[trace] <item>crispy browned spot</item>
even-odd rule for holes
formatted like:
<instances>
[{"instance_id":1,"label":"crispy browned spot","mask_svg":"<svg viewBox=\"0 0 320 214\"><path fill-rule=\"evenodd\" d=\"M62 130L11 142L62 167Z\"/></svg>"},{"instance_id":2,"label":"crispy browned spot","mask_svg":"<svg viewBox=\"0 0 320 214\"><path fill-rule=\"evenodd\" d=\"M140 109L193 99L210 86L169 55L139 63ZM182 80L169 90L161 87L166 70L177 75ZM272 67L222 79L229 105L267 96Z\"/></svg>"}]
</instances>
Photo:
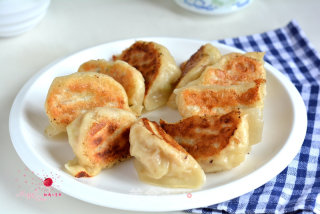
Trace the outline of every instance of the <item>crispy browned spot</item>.
<instances>
[{"instance_id":1,"label":"crispy browned spot","mask_svg":"<svg viewBox=\"0 0 320 214\"><path fill-rule=\"evenodd\" d=\"M112 123L108 124L108 132L109 134L113 134L119 127L120 126L116 123Z\"/></svg>"},{"instance_id":2,"label":"crispy browned spot","mask_svg":"<svg viewBox=\"0 0 320 214\"><path fill-rule=\"evenodd\" d=\"M257 71L260 63L255 59L245 56L241 55L237 55L237 56L230 60L228 62L225 67L226 70L234 70L234 71L248 75L248 73L252 73Z\"/></svg>"},{"instance_id":3,"label":"crispy browned spot","mask_svg":"<svg viewBox=\"0 0 320 214\"><path fill-rule=\"evenodd\" d=\"M90 177L85 171L81 171L74 176L78 178L85 177Z\"/></svg>"},{"instance_id":4,"label":"crispy browned spot","mask_svg":"<svg viewBox=\"0 0 320 214\"><path fill-rule=\"evenodd\" d=\"M101 67L99 67L98 63L87 62L85 63L80 67L84 70L82 71L88 71L86 72L91 71L101 72Z\"/></svg>"},{"instance_id":5,"label":"crispy browned spot","mask_svg":"<svg viewBox=\"0 0 320 214\"><path fill-rule=\"evenodd\" d=\"M98 145L102 143L103 142L103 138L99 136L99 137L94 138L92 142L94 143L92 144Z\"/></svg>"},{"instance_id":6,"label":"crispy browned spot","mask_svg":"<svg viewBox=\"0 0 320 214\"><path fill-rule=\"evenodd\" d=\"M103 74L97 74L97 75L85 77L83 76L75 76L69 79L63 81L62 85L56 81L54 81L50 89L46 102L47 110L46 108L47 114L50 118L54 118L54 122L58 124L68 125L84 110L88 110L96 107L100 107L105 106L110 102L115 103L117 108L128 109L124 94L117 93L120 89L118 85L110 84L110 79L106 80L103 78ZM100 78L102 80L95 80Z\"/></svg>"},{"instance_id":7,"label":"crispy browned spot","mask_svg":"<svg viewBox=\"0 0 320 214\"><path fill-rule=\"evenodd\" d=\"M259 79L264 78L264 69L261 63L256 59L241 55L236 55L227 62L225 66L222 68L208 67L204 75L204 84L215 84L224 85L237 84L237 82L250 82Z\"/></svg>"},{"instance_id":8,"label":"crispy browned spot","mask_svg":"<svg viewBox=\"0 0 320 214\"><path fill-rule=\"evenodd\" d=\"M108 69L109 65L110 64L106 61L102 59L97 59L99 60L91 60L84 63L79 67L78 72L94 72L103 73Z\"/></svg>"},{"instance_id":9,"label":"crispy browned spot","mask_svg":"<svg viewBox=\"0 0 320 214\"><path fill-rule=\"evenodd\" d=\"M160 119L160 124L163 129L170 135L181 145L185 148L187 152L191 154L194 158L199 159L209 157L220 152L229 144L230 140L237 128L241 120L239 111L233 111L229 113L221 116L206 116L208 117L193 116L182 120L177 123L170 124Z\"/></svg>"},{"instance_id":10,"label":"crispy browned spot","mask_svg":"<svg viewBox=\"0 0 320 214\"><path fill-rule=\"evenodd\" d=\"M115 137L112 141L108 141L107 145L103 150L96 153L94 159L95 157L95 161L99 162L101 161L105 163L110 163L111 165L119 161L126 159L130 157L129 150L130 146L129 141L129 137L130 127L129 127L125 129Z\"/></svg>"},{"instance_id":11,"label":"crispy browned spot","mask_svg":"<svg viewBox=\"0 0 320 214\"><path fill-rule=\"evenodd\" d=\"M93 123L90 128L85 142L89 142L87 143L89 144L91 149L95 149L97 147L102 143L107 141L107 140L110 135L108 131L108 128L114 124L109 122L111 121L98 121L100 122Z\"/></svg>"},{"instance_id":12,"label":"crispy browned spot","mask_svg":"<svg viewBox=\"0 0 320 214\"><path fill-rule=\"evenodd\" d=\"M86 137L87 146L88 154L87 154L93 163L105 163L110 166L117 162L125 159L130 157L129 152L129 136L130 126L125 128L121 127L117 121L107 120L109 121L100 121L96 123L93 123L90 129L89 133Z\"/></svg>"},{"instance_id":13,"label":"crispy browned spot","mask_svg":"<svg viewBox=\"0 0 320 214\"><path fill-rule=\"evenodd\" d=\"M112 77L122 85L126 91L128 93L133 86L134 88L134 78L131 70L129 69L135 69L129 65L125 65L121 63L115 63L104 73ZM132 94L127 94L129 95L127 96L131 95Z\"/></svg>"},{"instance_id":14,"label":"crispy browned spot","mask_svg":"<svg viewBox=\"0 0 320 214\"><path fill-rule=\"evenodd\" d=\"M125 63L126 64L124 64L120 62L110 63L108 61L102 60L91 60L82 64L80 67L78 71L81 72L89 72L91 71L100 73L105 74L112 77L113 78L122 85L127 92L131 90L129 89L133 87L134 83L132 74L131 69L135 69L133 67Z\"/></svg>"},{"instance_id":15,"label":"crispy browned spot","mask_svg":"<svg viewBox=\"0 0 320 214\"><path fill-rule=\"evenodd\" d=\"M84 63L82 68L86 71L89 71L97 68L97 65L92 63Z\"/></svg>"},{"instance_id":16,"label":"crispy browned spot","mask_svg":"<svg viewBox=\"0 0 320 214\"><path fill-rule=\"evenodd\" d=\"M200 62L203 58L204 57L208 55L204 53L205 47L203 44L193 55L192 55L188 61L186 61L182 68L181 73L182 71L181 79L184 76Z\"/></svg>"},{"instance_id":17,"label":"crispy browned spot","mask_svg":"<svg viewBox=\"0 0 320 214\"><path fill-rule=\"evenodd\" d=\"M113 56L113 60L118 59L125 61L134 67L141 72L145 80L145 93L146 95L148 91L153 82L158 75L160 66L161 64L161 53L158 51L153 42L146 42L138 41L131 46L127 49L122 52L120 56L116 57L117 56Z\"/></svg>"},{"instance_id":18,"label":"crispy browned spot","mask_svg":"<svg viewBox=\"0 0 320 214\"><path fill-rule=\"evenodd\" d=\"M98 123L93 123L90 129L89 134L90 136L94 136L95 134L101 130L106 126L106 122L103 121Z\"/></svg>"},{"instance_id":19,"label":"crispy browned spot","mask_svg":"<svg viewBox=\"0 0 320 214\"><path fill-rule=\"evenodd\" d=\"M233 58L229 60L223 69L226 74L225 76L226 80L239 81L254 81L255 79L259 79L263 77L264 75L264 69L261 63L257 60L253 58L246 56L242 55L238 55Z\"/></svg>"},{"instance_id":20,"label":"crispy browned spot","mask_svg":"<svg viewBox=\"0 0 320 214\"><path fill-rule=\"evenodd\" d=\"M224 89L219 91L215 91L208 89L203 90L199 91L190 89L183 90L183 95L186 105L196 105L206 109L211 109L215 107L234 107L240 105L252 105L261 99L259 92L261 85L265 80L261 79L255 81L256 85L243 93L239 94L236 90L232 89Z\"/></svg>"},{"instance_id":21,"label":"crispy browned spot","mask_svg":"<svg viewBox=\"0 0 320 214\"><path fill-rule=\"evenodd\" d=\"M169 135L155 122L154 121L150 121L146 118L142 118L143 123L146 128L154 135L163 140L168 144L170 145L179 151L186 153L187 153L183 147L182 147ZM154 126L156 130L156 132L154 131L150 125L151 122Z\"/></svg>"},{"instance_id":22,"label":"crispy browned spot","mask_svg":"<svg viewBox=\"0 0 320 214\"><path fill-rule=\"evenodd\" d=\"M183 71L184 70L187 63L187 61L183 62L180 64L180 70Z\"/></svg>"}]
</instances>

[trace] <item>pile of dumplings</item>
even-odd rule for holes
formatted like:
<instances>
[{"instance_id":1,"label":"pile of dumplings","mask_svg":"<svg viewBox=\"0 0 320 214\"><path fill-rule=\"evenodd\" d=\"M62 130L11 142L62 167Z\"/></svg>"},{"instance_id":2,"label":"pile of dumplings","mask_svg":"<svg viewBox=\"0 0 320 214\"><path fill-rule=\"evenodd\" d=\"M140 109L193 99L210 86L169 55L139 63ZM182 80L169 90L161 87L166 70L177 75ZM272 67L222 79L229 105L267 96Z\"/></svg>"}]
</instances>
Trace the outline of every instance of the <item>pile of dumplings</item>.
<instances>
[{"instance_id":1,"label":"pile of dumplings","mask_svg":"<svg viewBox=\"0 0 320 214\"><path fill-rule=\"evenodd\" d=\"M210 44L203 45L186 61L179 68L167 48L155 42L137 41L118 55L114 55L109 61L103 59L91 60L80 65L78 72L65 76L55 78L50 86L45 103L45 108L50 124L45 131L49 138L67 131L69 143L75 155L74 159L65 164L66 170L75 177L91 177L99 174L102 169L109 168L122 161L134 157L134 164L140 180L150 184L174 188L200 188L205 182L205 173L216 172L232 169L244 161L252 145L261 141L263 125L263 115L264 97L266 93L266 77L263 58L263 53L254 52L242 54L236 53L221 55L218 49ZM165 105L178 110L183 119L176 123L168 123L162 119L158 124L143 117L143 113L152 111Z\"/></svg>"}]
</instances>

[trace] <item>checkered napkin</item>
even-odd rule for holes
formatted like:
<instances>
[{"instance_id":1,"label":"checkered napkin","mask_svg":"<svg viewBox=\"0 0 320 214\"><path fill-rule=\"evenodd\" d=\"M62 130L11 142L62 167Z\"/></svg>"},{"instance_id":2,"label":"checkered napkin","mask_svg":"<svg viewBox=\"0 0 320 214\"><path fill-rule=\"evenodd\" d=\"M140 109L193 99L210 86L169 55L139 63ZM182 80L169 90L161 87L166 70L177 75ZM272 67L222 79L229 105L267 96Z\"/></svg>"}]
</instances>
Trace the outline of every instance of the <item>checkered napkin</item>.
<instances>
[{"instance_id":1,"label":"checkered napkin","mask_svg":"<svg viewBox=\"0 0 320 214\"><path fill-rule=\"evenodd\" d=\"M248 36L229 39L219 40L219 42L236 47L245 51L261 51L266 52L265 60L276 68L288 77L296 87L302 96L307 109L308 124L306 136L300 151L288 167L272 180L251 192L234 199L207 207L188 210L185 212L204 213L309 213L320 213L320 157L319 153L320 149L320 107L318 106L319 98L320 72L320 56L312 46L301 29L295 21L291 21L286 27L265 33Z\"/></svg>"}]
</instances>

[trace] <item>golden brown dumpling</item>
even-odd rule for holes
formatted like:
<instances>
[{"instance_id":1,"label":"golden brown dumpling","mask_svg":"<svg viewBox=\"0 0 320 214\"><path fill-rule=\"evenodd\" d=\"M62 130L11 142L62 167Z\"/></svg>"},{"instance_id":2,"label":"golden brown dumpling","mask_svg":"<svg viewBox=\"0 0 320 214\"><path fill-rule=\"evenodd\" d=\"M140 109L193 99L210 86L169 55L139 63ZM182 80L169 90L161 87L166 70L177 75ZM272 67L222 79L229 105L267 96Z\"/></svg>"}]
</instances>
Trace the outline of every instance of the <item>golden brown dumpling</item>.
<instances>
[{"instance_id":1,"label":"golden brown dumpling","mask_svg":"<svg viewBox=\"0 0 320 214\"><path fill-rule=\"evenodd\" d=\"M229 112L240 108L242 112L248 114L250 143L252 145L261 141L263 126L263 102L265 93L264 80L254 82L237 85L226 86L222 85L200 86L190 86L179 89L175 92L177 95L176 101L178 105L178 109L180 113L184 118L196 115L202 116L207 115L225 114Z\"/></svg>"},{"instance_id":2,"label":"golden brown dumpling","mask_svg":"<svg viewBox=\"0 0 320 214\"><path fill-rule=\"evenodd\" d=\"M240 113L240 111L233 111L224 115L207 116L203 117L199 116L194 116L184 119L177 123L170 124L160 120L161 127L192 155L199 163L205 172L215 172L229 170L237 166L245 160L246 155L250 150L250 146L248 142L248 123L246 118L247 116Z\"/></svg>"},{"instance_id":3,"label":"golden brown dumpling","mask_svg":"<svg viewBox=\"0 0 320 214\"><path fill-rule=\"evenodd\" d=\"M98 107L83 114L76 118L72 123L67 126L68 139L76 158L65 165L67 171L76 177L89 177L97 175L103 168L109 168L119 162L127 159L130 157L129 150L129 133L131 125L135 122L136 116L132 113L128 111L120 109L107 107Z\"/></svg>"},{"instance_id":4,"label":"golden brown dumpling","mask_svg":"<svg viewBox=\"0 0 320 214\"><path fill-rule=\"evenodd\" d=\"M181 72L176 63L174 59L168 50L168 49L161 45L154 42L138 41L122 52L119 56L113 56L114 60L119 59L125 61L134 67L141 72L145 80L145 91L144 106L148 112L153 110L165 104L173 90L173 87L178 80L181 74Z\"/></svg>"},{"instance_id":5,"label":"golden brown dumpling","mask_svg":"<svg viewBox=\"0 0 320 214\"><path fill-rule=\"evenodd\" d=\"M202 46L185 62L181 65L181 76L176 87L176 89L186 86L188 83L200 77L200 76L202 72L206 67L215 63L219 60L221 56L220 52L217 48L212 45L208 43ZM173 92L170 97L167 105L173 108L177 108L177 106L175 102L175 95Z\"/></svg>"},{"instance_id":6,"label":"golden brown dumpling","mask_svg":"<svg viewBox=\"0 0 320 214\"><path fill-rule=\"evenodd\" d=\"M106 74L112 77L121 84L124 88L128 96L128 101L129 105L132 110L136 115L140 115L142 111L143 107L143 103L145 91L144 79L141 73L136 69L132 66L125 62L120 60L113 62L109 62L103 59L99 59L97 60L91 60L84 63L79 67L78 72L88 72L92 71L100 73Z\"/></svg>"},{"instance_id":7,"label":"golden brown dumpling","mask_svg":"<svg viewBox=\"0 0 320 214\"><path fill-rule=\"evenodd\" d=\"M140 180L151 184L175 188L197 188L204 184L205 178L205 174L199 165L190 154L189 154L171 137L165 133L157 123L151 122L146 118L142 118L132 125L130 132L130 154L135 157L135 166Z\"/></svg>"},{"instance_id":8,"label":"golden brown dumpling","mask_svg":"<svg viewBox=\"0 0 320 214\"><path fill-rule=\"evenodd\" d=\"M249 141L251 145L255 144L261 141L263 126L263 116L264 98L266 94L266 76L263 59L264 53L256 52L250 52L245 54L232 53L222 56L218 62L211 66L207 66L198 79L191 82L184 88L179 89L174 92L178 94L176 100L179 110L183 117L188 117L192 115L217 114L224 114L241 107L242 112L248 114L249 130L250 135Z\"/></svg>"},{"instance_id":9,"label":"golden brown dumpling","mask_svg":"<svg viewBox=\"0 0 320 214\"><path fill-rule=\"evenodd\" d=\"M49 118L50 126L46 129L46 133L50 136L56 135L66 131L66 126L71 123L74 119L82 113L93 108L107 106L129 110L127 94L122 86L112 78L106 75L93 72L79 72L69 75L55 78L52 83L49 89L46 100L45 105L46 112Z\"/></svg>"},{"instance_id":10,"label":"golden brown dumpling","mask_svg":"<svg viewBox=\"0 0 320 214\"><path fill-rule=\"evenodd\" d=\"M262 52L251 52L243 54L237 53L232 53L222 56L214 65L208 66L205 69L197 80L190 83L190 85L234 85L253 82L256 80L266 80L266 73L264 67L264 63L263 59L264 53Z\"/></svg>"},{"instance_id":11,"label":"golden brown dumpling","mask_svg":"<svg viewBox=\"0 0 320 214\"><path fill-rule=\"evenodd\" d=\"M82 63L78 69L78 72L91 72L104 73L111 67L112 63L107 61L108 60L102 59L98 59L96 60L90 60L84 63Z\"/></svg>"},{"instance_id":12,"label":"golden brown dumpling","mask_svg":"<svg viewBox=\"0 0 320 214\"><path fill-rule=\"evenodd\" d=\"M175 91L177 98L178 109L180 113L183 117L189 117L195 115L205 115L224 114L236 109L241 108L246 108L263 106L263 101L265 92L262 86L266 83L262 80L261 82L259 81L245 84L225 86L224 85L196 86L190 86L179 89Z\"/></svg>"}]
</instances>

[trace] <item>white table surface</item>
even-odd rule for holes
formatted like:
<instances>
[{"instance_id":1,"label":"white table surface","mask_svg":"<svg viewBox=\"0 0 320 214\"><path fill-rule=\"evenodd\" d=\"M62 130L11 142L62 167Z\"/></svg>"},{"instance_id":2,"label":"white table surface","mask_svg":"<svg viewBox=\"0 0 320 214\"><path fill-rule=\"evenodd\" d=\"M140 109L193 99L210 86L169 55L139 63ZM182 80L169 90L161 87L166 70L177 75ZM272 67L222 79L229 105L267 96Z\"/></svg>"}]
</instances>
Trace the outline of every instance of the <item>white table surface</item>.
<instances>
[{"instance_id":1,"label":"white table surface","mask_svg":"<svg viewBox=\"0 0 320 214\"><path fill-rule=\"evenodd\" d=\"M213 40L262 32L285 26L290 20L295 19L300 25L316 49L320 51L320 30L319 26L320 14L320 0L303 1L299 0L254 0L251 6L240 12L222 16L208 16L195 14L180 8L171 0L87 0L52 0L47 14L39 25L31 31L17 37L0 39L0 130L1 134L0 151L1 162L0 169L0 213L93 213L128 213L128 212L93 205L68 196L63 194L59 197L42 202L17 196L17 180L25 168L23 163L15 152L10 139L8 127L9 114L12 103L16 95L25 82L43 67L57 59L88 47L112 41L130 38L152 36L179 37L206 40Z\"/></svg>"}]
</instances>

